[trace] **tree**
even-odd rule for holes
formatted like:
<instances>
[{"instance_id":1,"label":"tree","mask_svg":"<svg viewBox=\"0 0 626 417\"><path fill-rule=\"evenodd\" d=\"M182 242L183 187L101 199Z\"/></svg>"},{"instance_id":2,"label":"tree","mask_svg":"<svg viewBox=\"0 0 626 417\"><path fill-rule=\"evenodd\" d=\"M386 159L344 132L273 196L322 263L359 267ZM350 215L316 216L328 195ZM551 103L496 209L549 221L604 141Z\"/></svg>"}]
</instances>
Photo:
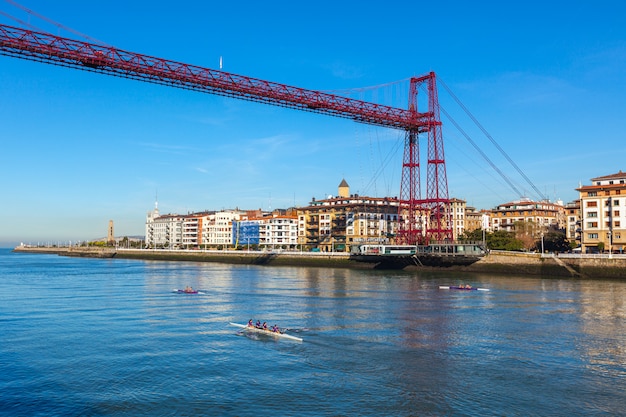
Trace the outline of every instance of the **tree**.
<instances>
[{"instance_id":1,"label":"tree","mask_svg":"<svg viewBox=\"0 0 626 417\"><path fill-rule=\"evenodd\" d=\"M524 250L524 246L523 242L516 238L514 232L510 232L501 230L499 230L490 234L487 239L487 247L490 249L503 250L516 251L520 251Z\"/></svg>"},{"instance_id":2,"label":"tree","mask_svg":"<svg viewBox=\"0 0 626 417\"><path fill-rule=\"evenodd\" d=\"M570 243L563 232L557 231L552 231L544 234L543 241L543 250L550 252L565 252L571 249ZM536 248L540 251L542 247L541 240L535 242Z\"/></svg>"},{"instance_id":3,"label":"tree","mask_svg":"<svg viewBox=\"0 0 626 417\"><path fill-rule=\"evenodd\" d=\"M483 230L481 229L477 229L475 230L469 231L465 231L457 238L461 242L482 242L483 238Z\"/></svg>"},{"instance_id":4,"label":"tree","mask_svg":"<svg viewBox=\"0 0 626 417\"><path fill-rule=\"evenodd\" d=\"M538 227L536 223L532 221L522 221L514 222L515 238L523 243L523 249L530 250L535 247L535 238L538 234Z\"/></svg>"}]
</instances>

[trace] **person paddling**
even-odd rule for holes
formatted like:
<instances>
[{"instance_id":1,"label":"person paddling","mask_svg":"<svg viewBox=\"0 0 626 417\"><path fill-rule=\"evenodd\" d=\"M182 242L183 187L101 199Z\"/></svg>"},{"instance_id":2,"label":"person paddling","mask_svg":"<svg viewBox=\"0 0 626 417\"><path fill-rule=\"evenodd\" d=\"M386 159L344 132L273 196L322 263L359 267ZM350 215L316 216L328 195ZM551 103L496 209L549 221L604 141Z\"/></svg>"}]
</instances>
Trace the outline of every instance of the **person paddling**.
<instances>
[{"instance_id":1,"label":"person paddling","mask_svg":"<svg viewBox=\"0 0 626 417\"><path fill-rule=\"evenodd\" d=\"M263 330L268 330L267 323L265 322L264 321L262 326Z\"/></svg>"},{"instance_id":2,"label":"person paddling","mask_svg":"<svg viewBox=\"0 0 626 417\"><path fill-rule=\"evenodd\" d=\"M281 332L276 324L272 327L272 332L277 333L281 333Z\"/></svg>"},{"instance_id":3,"label":"person paddling","mask_svg":"<svg viewBox=\"0 0 626 417\"><path fill-rule=\"evenodd\" d=\"M250 319L247 325L249 326L247 327L254 327L253 321L254 320Z\"/></svg>"},{"instance_id":4,"label":"person paddling","mask_svg":"<svg viewBox=\"0 0 626 417\"><path fill-rule=\"evenodd\" d=\"M255 325L256 328L260 329L261 327L261 323L258 319Z\"/></svg>"}]
</instances>

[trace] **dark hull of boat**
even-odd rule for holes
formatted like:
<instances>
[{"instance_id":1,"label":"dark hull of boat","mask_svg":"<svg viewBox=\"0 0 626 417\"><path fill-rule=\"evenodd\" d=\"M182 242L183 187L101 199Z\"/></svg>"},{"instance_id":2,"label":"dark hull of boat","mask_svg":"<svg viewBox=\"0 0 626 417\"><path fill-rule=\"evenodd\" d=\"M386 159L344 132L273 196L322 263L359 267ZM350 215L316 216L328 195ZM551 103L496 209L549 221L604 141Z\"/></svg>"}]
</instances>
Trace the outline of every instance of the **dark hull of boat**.
<instances>
[{"instance_id":1,"label":"dark hull of boat","mask_svg":"<svg viewBox=\"0 0 626 417\"><path fill-rule=\"evenodd\" d=\"M351 255L350 259L359 262L370 263L375 264L375 269L402 269L410 265L430 267L441 267L464 266L470 265L481 259L481 257L475 256L443 255L434 255L404 255L392 256L370 255Z\"/></svg>"}]
</instances>

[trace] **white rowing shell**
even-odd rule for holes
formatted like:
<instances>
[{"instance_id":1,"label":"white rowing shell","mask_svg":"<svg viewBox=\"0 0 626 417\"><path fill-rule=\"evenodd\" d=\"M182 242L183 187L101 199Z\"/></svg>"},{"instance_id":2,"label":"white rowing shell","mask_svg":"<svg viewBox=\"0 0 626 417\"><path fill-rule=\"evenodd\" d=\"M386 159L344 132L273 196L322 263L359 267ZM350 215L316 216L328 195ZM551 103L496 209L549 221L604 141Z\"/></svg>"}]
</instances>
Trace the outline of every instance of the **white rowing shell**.
<instances>
[{"instance_id":1,"label":"white rowing shell","mask_svg":"<svg viewBox=\"0 0 626 417\"><path fill-rule=\"evenodd\" d=\"M451 286L439 286L439 289L452 289L462 291L469 291L474 290L474 289L475 288L469 289L452 288ZM490 291L489 289L483 288L476 288L475 290L482 291Z\"/></svg>"},{"instance_id":2,"label":"white rowing shell","mask_svg":"<svg viewBox=\"0 0 626 417\"><path fill-rule=\"evenodd\" d=\"M273 332L268 330L258 329L254 327L250 327L246 325L235 323L230 322L229 324L233 326L239 327L245 330L263 334L270 336L279 337L302 342L303 339L301 338L290 335L283 333L279 333Z\"/></svg>"}]
</instances>

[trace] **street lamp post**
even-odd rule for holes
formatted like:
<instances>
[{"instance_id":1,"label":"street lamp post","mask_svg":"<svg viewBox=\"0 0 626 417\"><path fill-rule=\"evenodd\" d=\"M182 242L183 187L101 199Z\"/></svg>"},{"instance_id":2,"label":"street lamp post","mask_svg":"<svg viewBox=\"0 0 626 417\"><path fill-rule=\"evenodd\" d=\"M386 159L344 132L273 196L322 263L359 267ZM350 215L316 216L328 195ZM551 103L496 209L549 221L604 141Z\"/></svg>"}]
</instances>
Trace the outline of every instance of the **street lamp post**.
<instances>
[{"instance_id":1,"label":"street lamp post","mask_svg":"<svg viewBox=\"0 0 626 417\"><path fill-rule=\"evenodd\" d=\"M541 236L541 251L543 257L544 251L544 234L542 231Z\"/></svg>"}]
</instances>

